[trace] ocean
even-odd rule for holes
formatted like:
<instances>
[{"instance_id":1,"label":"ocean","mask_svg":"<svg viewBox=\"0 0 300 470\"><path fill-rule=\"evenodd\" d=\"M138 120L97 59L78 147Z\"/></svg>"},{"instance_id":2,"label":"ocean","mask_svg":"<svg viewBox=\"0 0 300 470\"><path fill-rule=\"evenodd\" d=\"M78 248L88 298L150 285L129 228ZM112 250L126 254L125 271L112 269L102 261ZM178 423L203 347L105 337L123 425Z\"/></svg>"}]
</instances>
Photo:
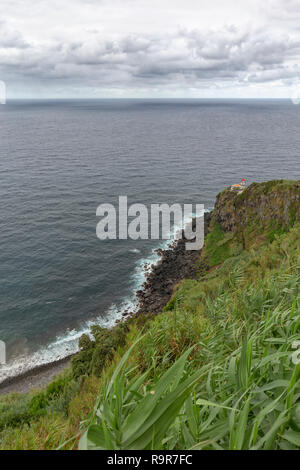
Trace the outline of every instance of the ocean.
<instances>
[{"instance_id":1,"label":"ocean","mask_svg":"<svg viewBox=\"0 0 300 470\"><path fill-rule=\"evenodd\" d=\"M0 197L0 339L6 343L8 364L0 367L0 381L35 366L61 358L76 350L78 337L94 322L104 326L112 326L125 307L134 308L135 292L144 280L143 264L156 262L158 257L154 250L167 242L152 240L99 240L96 236L96 208L102 203L118 204L119 195L127 195L129 204L176 203L204 204L207 211L213 207L216 193L244 177L247 184L274 179L300 179L300 107L286 100L123 100L8 101L6 105L0 105Z\"/></svg>"}]
</instances>

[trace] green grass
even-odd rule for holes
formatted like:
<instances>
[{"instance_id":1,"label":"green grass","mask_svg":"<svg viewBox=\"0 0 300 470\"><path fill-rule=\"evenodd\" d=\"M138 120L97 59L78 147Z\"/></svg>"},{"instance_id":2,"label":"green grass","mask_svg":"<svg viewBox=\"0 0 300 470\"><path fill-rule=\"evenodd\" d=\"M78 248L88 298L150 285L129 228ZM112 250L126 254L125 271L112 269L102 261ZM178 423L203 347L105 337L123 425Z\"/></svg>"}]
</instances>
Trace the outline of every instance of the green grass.
<instances>
[{"instance_id":1,"label":"green grass","mask_svg":"<svg viewBox=\"0 0 300 470\"><path fill-rule=\"evenodd\" d=\"M210 232L207 236L205 240L204 257L207 257L208 262L210 266L214 266L221 263L227 259L231 255L239 253L242 249L242 245L234 236L231 232L225 233L222 230L221 226L217 223L213 223Z\"/></svg>"},{"instance_id":2,"label":"green grass","mask_svg":"<svg viewBox=\"0 0 300 470\"><path fill-rule=\"evenodd\" d=\"M124 449L139 448L170 449L295 449L300 447L300 366L292 363L293 342L300 339L300 251L298 244L300 230L298 225L290 233L275 237L273 242L250 252L244 252L225 261L222 266L208 274L205 281L183 281L168 306L170 310L163 313L150 322L145 335L122 360L128 364L126 369L123 363L115 376L104 384L99 394L91 420L82 424L81 448L103 448ZM171 379L161 398L161 409L166 410L157 416L153 399L150 416L156 417L161 421L146 421L149 425L147 438L138 440L142 433L135 410L143 408L163 379L179 362L183 364L180 378L174 374L179 392L188 379L197 381L188 395L179 399L174 392ZM137 384L131 397L125 393L130 389L132 381ZM174 409L170 422L168 407ZM165 420L168 424L168 430L162 427ZM131 431L132 441L126 438ZM128 422L134 431L128 430ZM165 401L169 406L164 408Z\"/></svg>"}]
</instances>

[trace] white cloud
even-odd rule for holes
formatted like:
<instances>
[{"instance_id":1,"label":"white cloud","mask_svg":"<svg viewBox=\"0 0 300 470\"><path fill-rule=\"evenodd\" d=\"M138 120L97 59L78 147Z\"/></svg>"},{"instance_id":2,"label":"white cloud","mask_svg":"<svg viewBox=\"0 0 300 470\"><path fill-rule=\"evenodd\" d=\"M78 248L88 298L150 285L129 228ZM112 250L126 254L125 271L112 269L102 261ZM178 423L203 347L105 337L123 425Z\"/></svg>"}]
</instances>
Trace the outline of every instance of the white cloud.
<instances>
[{"instance_id":1,"label":"white cloud","mask_svg":"<svg viewBox=\"0 0 300 470\"><path fill-rule=\"evenodd\" d=\"M250 96L289 96L291 87L299 83L300 33L295 26L295 17L300 14L300 0L268 0L265 4L254 0L249 1L193 0L151 0L59 0L49 2L45 0L2 0L0 10L2 21L0 25L0 78L7 82L8 96L162 96L215 96Z\"/></svg>"}]
</instances>

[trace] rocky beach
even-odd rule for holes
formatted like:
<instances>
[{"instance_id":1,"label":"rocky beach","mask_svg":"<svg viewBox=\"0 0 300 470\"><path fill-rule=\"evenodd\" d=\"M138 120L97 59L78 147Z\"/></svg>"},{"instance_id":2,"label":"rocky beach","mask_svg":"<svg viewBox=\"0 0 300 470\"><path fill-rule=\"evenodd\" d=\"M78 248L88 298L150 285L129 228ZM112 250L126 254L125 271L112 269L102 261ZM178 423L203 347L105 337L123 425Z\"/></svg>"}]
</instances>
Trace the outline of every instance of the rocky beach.
<instances>
[{"instance_id":1,"label":"rocky beach","mask_svg":"<svg viewBox=\"0 0 300 470\"><path fill-rule=\"evenodd\" d=\"M185 245L187 240L184 236L174 242L170 248L165 250L156 250L161 257L160 261L156 265L152 265L149 273L143 285L143 289L137 291L137 295L139 302L139 306L137 315L149 313L158 314L169 300L175 286L180 280L188 278L195 278L197 272L209 269L208 265L203 260L199 261L199 250L193 250L187 251ZM211 217L210 213L204 213L204 237L208 232L209 222ZM193 231L195 227L195 219L192 220Z\"/></svg>"}]
</instances>

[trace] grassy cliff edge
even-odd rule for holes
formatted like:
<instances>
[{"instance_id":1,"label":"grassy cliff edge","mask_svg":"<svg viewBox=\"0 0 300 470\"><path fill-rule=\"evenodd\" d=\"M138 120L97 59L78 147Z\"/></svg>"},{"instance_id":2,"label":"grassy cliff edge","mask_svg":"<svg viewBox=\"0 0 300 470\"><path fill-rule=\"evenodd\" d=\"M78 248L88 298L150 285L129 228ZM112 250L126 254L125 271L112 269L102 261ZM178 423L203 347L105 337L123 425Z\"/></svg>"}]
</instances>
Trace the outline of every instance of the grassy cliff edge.
<instances>
[{"instance_id":1,"label":"grassy cliff edge","mask_svg":"<svg viewBox=\"0 0 300 470\"><path fill-rule=\"evenodd\" d=\"M81 351L73 360L72 367L57 378L44 390L25 395L13 394L0 398L0 448L5 449L47 449L64 448L121 449L300 449L300 363L295 346L300 340L300 249L298 241L300 234L300 182L278 180L265 183L254 183L239 195L226 189L218 195L203 250L199 255L199 267L203 260L211 266L208 272L199 271L197 279L185 279L178 284L171 299L159 315L146 315L131 319L109 331L94 326L92 339L85 335L80 342Z\"/></svg>"}]
</instances>

